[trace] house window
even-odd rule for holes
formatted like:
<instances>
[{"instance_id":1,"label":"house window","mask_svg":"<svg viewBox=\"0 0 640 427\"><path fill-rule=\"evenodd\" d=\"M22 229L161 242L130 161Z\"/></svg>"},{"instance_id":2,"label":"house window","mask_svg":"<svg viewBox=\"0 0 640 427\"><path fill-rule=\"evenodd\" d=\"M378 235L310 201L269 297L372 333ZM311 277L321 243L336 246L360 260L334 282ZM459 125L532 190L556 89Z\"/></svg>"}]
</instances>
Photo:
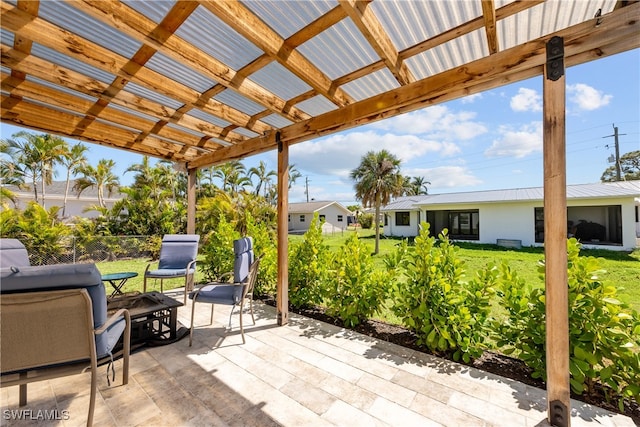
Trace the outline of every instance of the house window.
<instances>
[{"instance_id":1,"label":"house window","mask_svg":"<svg viewBox=\"0 0 640 427\"><path fill-rule=\"evenodd\" d=\"M301 222L305 222L305 215L300 215L299 220Z\"/></svg>"},{"instance_id":2,"label":"house window","mask_svg":"<svg viewBox=\"0 0 640 427\"><path fill-rule=\"evenodd\" d=\"M572 206L567 208L567 236L576 238L582 243L604 245L622 245L622 212L621 205L606 205L604 206ZM544 243L544 212L543 208L535 208L534 212L535 218L535 243Z\"/></svg>"},{"instance_id":3,"label":"house window","mask_svg":"<svg viewBox=\"0 0 640 427\"><path fill-rule=\"evenodd\" d=\"M319 220L321 223L326 221L326 215L319 215Z\"/></svg>"},{"instance_id":4,"label":"house window","mask_svg":"<svg viewBox=\"0 0 640 427\"><path fill-rule=\"evenodd\" d=\"M337 221L339 222L343 222L343 215L337 215Z\"/></svg>"},{"instance_id":5,"label":"house window","mask_svg":"<svg viewBox=\"0 0 640 427\"><path fill-rule=\"evenodd\" d=\"M454 239L479 240L479 210L470 210L468 211L449 211L448 222L449 235Z\"/></svg>"},{"instance_id":6,"label":"house window","mask_svg":"<svg viewBox=\"0 0 640 427\"><path fill-rule=\"evenodd\" d=\"M403 212L396 212L395 215L395 221L397 226L409 226L410 224L410 212L406 211L401 211Z\"/></svg>"}]
</instances>

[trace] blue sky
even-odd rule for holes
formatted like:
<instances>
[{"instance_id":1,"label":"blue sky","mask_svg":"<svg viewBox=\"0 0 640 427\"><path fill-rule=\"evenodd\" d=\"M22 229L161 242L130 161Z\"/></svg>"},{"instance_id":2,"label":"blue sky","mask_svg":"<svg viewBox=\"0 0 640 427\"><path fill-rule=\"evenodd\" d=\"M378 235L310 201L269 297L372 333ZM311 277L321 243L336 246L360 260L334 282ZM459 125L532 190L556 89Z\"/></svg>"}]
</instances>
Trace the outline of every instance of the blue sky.
<instances>
[{"instance_id":1,"label":"blue sky","mask_svg":"<svg viewBox=\"0 0 640 427\"><path fill-rule=\"evenodd\" d=\"M309 182L309 197L318 200L336 200L346 205L355 203L353 185L348 173L357 166L366 151L386 149L402 160L401 168L404 175L421 176L430 182L429 194L542 186L542 76L485 92L332 135L292 146L290 150L290 161L303 175L292 188L289 196L290 202L306 201L305 180ZM567 183L574 184L598 182L603 171L610 165L608 159L614 152L613 126L619 129L620 154L640 149L640 49L631 51L566 69L567 99L566 105ZM102 158L113 158L117 164L116 172L125 186L132 181L133 174L123 172L131 165L142 161L137 155L88 143L90 163L95 164ZM277 158L275 151L243 159L247 168L257 165L260 160L265 161L269 169L277 170ZM2 124L2 138L8 138L22 128Z\"/></svg>"}]
</instances>

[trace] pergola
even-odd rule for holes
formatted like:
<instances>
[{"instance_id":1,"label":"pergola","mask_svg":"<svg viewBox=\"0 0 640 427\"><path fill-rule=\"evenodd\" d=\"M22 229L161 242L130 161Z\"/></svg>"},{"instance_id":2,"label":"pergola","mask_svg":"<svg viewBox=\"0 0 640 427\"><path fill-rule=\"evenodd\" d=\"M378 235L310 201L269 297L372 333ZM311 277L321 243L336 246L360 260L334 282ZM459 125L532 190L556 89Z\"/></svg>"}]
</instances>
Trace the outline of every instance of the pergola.
<instances>
[{"instance_id":1,"label":"pergola","mask_svg":"<svg viewBox=\"0 0 640 427\"><path fill-rule=\"evenodd\" d=\"M70 1L2 0L2 122L178 162L188 173L188 232L195 232L195 170L271 150L278 149L278 324L287 324L287 226L288 150L290 145L540 75L544 93L544 160L547 320L548 418L555 425L569 424L569 361L566 264L565 121L565 68L640 47L640 4L634 1L598 0L531 0L403 1L393 0L225 1L98 0Z\"/></svg>"}]
</instances>

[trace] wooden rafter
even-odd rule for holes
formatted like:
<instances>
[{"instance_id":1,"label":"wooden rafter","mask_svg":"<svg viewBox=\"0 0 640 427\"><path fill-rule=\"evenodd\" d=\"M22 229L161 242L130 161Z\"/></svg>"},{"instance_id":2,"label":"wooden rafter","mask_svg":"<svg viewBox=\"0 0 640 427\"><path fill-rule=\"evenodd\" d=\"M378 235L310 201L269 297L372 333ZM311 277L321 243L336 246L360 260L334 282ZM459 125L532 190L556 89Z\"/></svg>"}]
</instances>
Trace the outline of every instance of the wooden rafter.
<instances>
[{"instance_id":1,"label":"wooden rafter","mask_svg":"<svg viewBox=\"0 0 640 427\"><path fill-rule=\"evenodd\" d=\"M399 83L402 85L410 84L416 80L412 73L408 68L398 53L390 38L373 12L368 7L370 1L354 0L340 0L340 3L355 24L370 44Z\"/></svg>"},{"instance_id":2,"label":"wooden rafter","mask_svg":"<svg viewBox=\"0 0 640 427\"><path fill-rule=\"evenodd\" d=\"M118 27L123 32L134 39L150 46L171 58L236 91L247 98L270 109L273 113L280 114L294 122L310 118L307 114L294 108L284 113L284 106L286 102L248 79L237 79L236 72L215 58L175 35L169 34L160 28L151 20L120 2L113 0L102 0L96 1L86 0L73 5L99 20Z\"/></svg>"},{"instance_id":3,"label":"wooden rafter","mask_svg":"<svg viewBox=\"0 0 640 427\"><path fill-rule=\"evenodd\" d=\"M498 53L499 47L496 25L496 8L495 10L494 0L481 0L484 21L485 31L487 39L488 49L490 54Z\"/></svg>"},{"instance_id":4,"label":"wooden rafter","mask_svg":"<svg viewBox=\"0 0 640 427\"><path fill-rule=\"evenodd\" d=\"M465 65L463 69L456 68L356 103L339 110L326 113L303 122L294 124L281 130L282 141L292 144L421 108L518 81L540 75L546 58L545 43L553 34L497 53ZM636 36L640 30L640 3L612 12L597 28L590 20L554 34L565 37L565 50L568 64L577 65L577 59L591 58L595 55L612 54L640 46L640 41ZM276 148L272 134L249 140L240 146L222 148L215 153L203 155L188 167L201 167L227 160L255 154ZM610 45L615 47L610 52L602 47Z\"/></svg>"},{"instance_id":5,"label":"wooden rafter","mask_svg":"<svg viewBox=\"0 0 640 427\"><path fill-rule=\"evenodd\" d=\"M215 15L262 50L269 56L273 58L307 84L338 106L344 106L353 102L352 98L339 88L334 88L330 79L299 52L295 50L295 46L291 46L274 31L267 26L263 22L241 3L231 0L224 1L210 0L201 0L202 4Z\"/></svg>"}]
</instances>

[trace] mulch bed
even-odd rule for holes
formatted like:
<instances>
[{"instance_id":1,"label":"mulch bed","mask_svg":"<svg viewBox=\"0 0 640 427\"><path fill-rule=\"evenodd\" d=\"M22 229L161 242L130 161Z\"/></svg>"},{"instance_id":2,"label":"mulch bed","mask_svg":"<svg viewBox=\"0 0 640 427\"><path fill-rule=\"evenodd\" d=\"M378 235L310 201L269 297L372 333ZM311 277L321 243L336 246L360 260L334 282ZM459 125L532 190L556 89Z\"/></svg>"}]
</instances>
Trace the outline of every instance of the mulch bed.
<instances>
[{"instance_id":1,"label":"mulch bed","mask_svg":"<svg viewBox=\"0 0 640 427\"><path fill-rule=\"evenodd\" d=\"M327 315L323 309L318 307L302 309L290 307L289 311L330 324L352 330L371 337L442 358L452 360L450 354L433 353L426 348L416 344L417 339L414 333L400 326L374 320L369 320L353 328L347 328L340 319ZM532 378L530 369L520 360L491 351L485 351L479 359L473 360L467 365L478 369L508 378L542 389L547 389L544 381ZM608 402L605 397L604 389L598 389L594 394L571 395L572 398L613 412L620 413L616 401ZM640 407L639 402L626 400L623 414L632 418L636 425L640 426ZM264 302L269 305L275 306L275 300L265 298ZM460 361L456 363L466 364Z\"/></svg>"}]
</instances>

